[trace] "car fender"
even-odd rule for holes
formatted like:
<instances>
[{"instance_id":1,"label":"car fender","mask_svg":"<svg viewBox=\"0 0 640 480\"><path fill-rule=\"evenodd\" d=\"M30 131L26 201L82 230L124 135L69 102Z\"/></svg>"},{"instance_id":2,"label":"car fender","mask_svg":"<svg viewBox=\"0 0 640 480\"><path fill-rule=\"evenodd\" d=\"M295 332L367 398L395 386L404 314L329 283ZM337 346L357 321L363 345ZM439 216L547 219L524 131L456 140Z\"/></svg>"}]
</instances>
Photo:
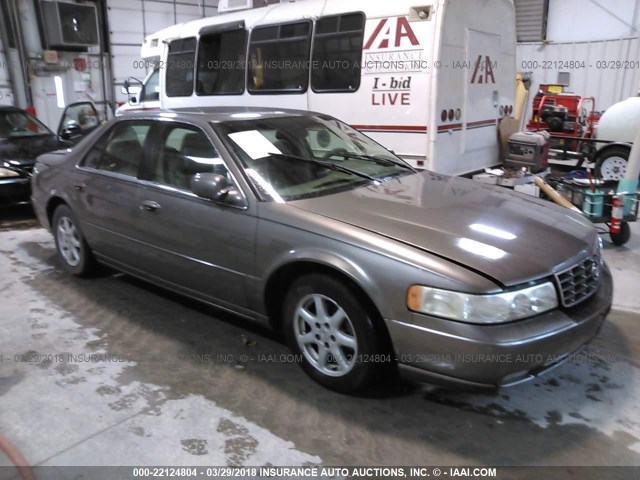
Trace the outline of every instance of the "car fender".
<instances>
[{"instance_id":1,"label":"car fender","mask_svg":"<svg viewBox=\"0 0 640 480\"><path fill-rule=\"evenodd\" d=\"M316 247L307 247L284 252L274 258L267 269L262 281L261 290L262 294L262 298L264 298L269 279L279 270L284 267L290 266L296 263L315 263L322 267L331 269L345 276L351 280L365 292L381 314L385 308L379 301L383 298L381 286L359 265L351 259L341 254L329 250Z\"/></svg>"}]
</instances>

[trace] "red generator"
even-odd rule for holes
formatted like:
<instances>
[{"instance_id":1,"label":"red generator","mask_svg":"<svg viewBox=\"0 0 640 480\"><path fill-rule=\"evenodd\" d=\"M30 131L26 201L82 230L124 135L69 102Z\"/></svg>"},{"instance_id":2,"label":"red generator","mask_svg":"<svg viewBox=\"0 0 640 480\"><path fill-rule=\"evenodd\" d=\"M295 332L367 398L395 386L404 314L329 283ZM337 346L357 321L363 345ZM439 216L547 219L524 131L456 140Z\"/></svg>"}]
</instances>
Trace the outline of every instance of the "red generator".
<instances>
[{"instance_id":1,"label":"red generator","mask_svg":"<svg viewBox=\"0 0 640 480\"><path fill-rule=\"evenodd\" d=\"M564 85L552 84L541 84L538 92L533 100L532 116L527 125L527 131L548 131L552 136L550 140L550 148L577 151L581 148L579 138L592 138L595 133L595 128L600 116L595 110L595 97L584 97L574 94L564 92Z\"/></svg>"}]
</instances>

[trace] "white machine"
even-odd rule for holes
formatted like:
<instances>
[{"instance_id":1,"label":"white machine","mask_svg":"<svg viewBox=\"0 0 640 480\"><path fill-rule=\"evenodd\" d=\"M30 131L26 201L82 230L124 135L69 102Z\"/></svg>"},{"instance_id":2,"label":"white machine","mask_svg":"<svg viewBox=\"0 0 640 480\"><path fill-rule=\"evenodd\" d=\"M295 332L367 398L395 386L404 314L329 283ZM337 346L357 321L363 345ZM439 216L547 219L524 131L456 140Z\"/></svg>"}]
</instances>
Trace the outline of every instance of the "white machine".
<instances>
[{"instance_id":1,"label":"white machine","mask_svg":"<svg viewBox=\"0 0 640 480\"><path fill-rule=\"evenodd\" d=\"M632 144L637 133L640 128L640 96L628 98L609 107L602 115L598 123L596 134L596 138L615 142L597 144L596 165L597 172L604 178L615 180L621 180L625 175Z\"/></svg>"},{"instance_id":2,"label":"white machine","mask_svg":"<svg viewBox=\"0 0 640 480\"><path fill-rule=\"evenodd\" d=\"M120 109L118 113L146 108L171 108L240 105L290 108L317 111L335 116L364 132L418 167L449 174L465 174L499 163L498 124L501 118L512 115L515 95L515 15L512 0L484 0L480 10L469 0L381 1L359 0L304 0L225 14L173 26L147 37L142 48L143 59L158 67L158 77L151 73L145 84L158 78L159 104L143 101Z\"/></svg>"}]
</instances>

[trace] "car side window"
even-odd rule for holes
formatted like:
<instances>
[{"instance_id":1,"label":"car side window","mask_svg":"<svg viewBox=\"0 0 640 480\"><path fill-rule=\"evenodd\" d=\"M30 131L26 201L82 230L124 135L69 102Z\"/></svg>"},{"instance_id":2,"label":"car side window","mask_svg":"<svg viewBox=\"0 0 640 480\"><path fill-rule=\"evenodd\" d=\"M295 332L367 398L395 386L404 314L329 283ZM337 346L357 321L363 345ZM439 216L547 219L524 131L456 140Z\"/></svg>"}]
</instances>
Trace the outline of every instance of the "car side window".
<instances>
[{"instance_id":1,"label":"car side window","mask_svg":"<svg viewBox=\"0 0 640 480\"><path fill-rule=\"evenodd\" d=\"M160 184L190 191L192 177L198 173L216 173L229 178L228 171L222 159L204 132L194 127L181 126L167 127L161 138L161 144L156 158L156 162L151 175L151 181Z\"/></svg>"},{"instance_id":2,"label":"car side window","mask_svg":"<svg viewBox=\"0 0 640 480\"><path fill-rule=\"evenodd\" d=\"M143 146L151 125L147 122L131 122L119 122L109 133L100 139L84 159L82 166L133 177L137 176L139 166L142 160L143 152Z\"/></svg>"}]
</instances>

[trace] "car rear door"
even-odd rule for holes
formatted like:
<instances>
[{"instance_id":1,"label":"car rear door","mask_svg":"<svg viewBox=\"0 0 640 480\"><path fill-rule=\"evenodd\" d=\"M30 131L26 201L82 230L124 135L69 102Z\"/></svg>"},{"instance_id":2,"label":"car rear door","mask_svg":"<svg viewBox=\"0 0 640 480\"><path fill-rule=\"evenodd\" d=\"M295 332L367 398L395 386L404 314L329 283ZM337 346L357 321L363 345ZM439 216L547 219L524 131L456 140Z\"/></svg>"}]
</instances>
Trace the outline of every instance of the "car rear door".
<instances>
[{"instance_id":1,"label":"car rear door","mask_svg":"<svg viewBox=\"0 0 640 480\"><path fill-rule=\"evenodd\" d=\"M163 122L165 128L154 133L154 148L148 157L150 162L144 174L145 182L139 201L141 207L138 223L141 239L147 247L143 254L144 270L190 294L220 305L247 307L246 282L254 264L255 235L257 220L249 210L216 203L196 196L191 192L190 183L193 176L200 172L218 173L235 183L225 163L204 131L198 127L176 122Z\"/></svg>"}]
</instances>

